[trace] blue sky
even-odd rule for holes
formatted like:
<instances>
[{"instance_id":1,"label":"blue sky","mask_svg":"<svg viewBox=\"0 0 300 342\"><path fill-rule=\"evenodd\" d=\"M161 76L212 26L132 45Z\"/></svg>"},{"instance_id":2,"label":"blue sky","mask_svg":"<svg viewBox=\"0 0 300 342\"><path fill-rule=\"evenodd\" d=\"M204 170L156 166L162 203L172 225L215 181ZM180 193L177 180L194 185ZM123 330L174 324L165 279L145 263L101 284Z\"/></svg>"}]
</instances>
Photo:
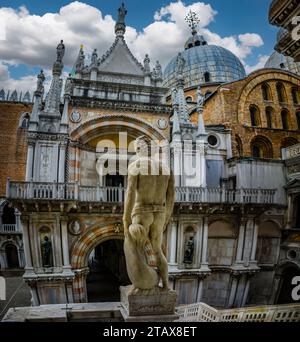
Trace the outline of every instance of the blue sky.
<instances>
[{"instance_id":1,"label":"blue sky","mask_svg":"<svg viewBox=\"0 0 300 342\"><path fill-rule=\"evenodd\" d=\"M40 27L53 25L47 14L58 14L63 6L69 8L71 1L66 1L14 0L0 0L0 19L2 10L9 22L13 22L5 7L18 13L15 26L8 33L7 39L0 49L0 82L0 89L2 80L9 77L10 81L6 80L4 84L15 86L14 80L23 79L25 87L30 80L29 76L35 74L39 67L50 68L51 64L51 47L55 53L55 41L59 41L61 35L65 34L64 30L53 29L53 36L47 34L51 28L45 29L46 35L43 39L39 33ZM195 1L185 0L182 5L185 9L192 5L198 4L198 8L202 8L200 3L210 5L210 9L206 6L205 16L210 18L204 28L208 33L212 43L220 43L227 47L241 58L244 64L248 66L248 71L252 71L262 58L264 60L272 53L276 38L277 28L272 26L268 22L268 10L271 0L209 0ZM188 35L187 31L180 37L178 30L185 30L176 13L176 8L168 7L172 2L176 4L177 0L162 1L158 0L126 0L125 5L128 10L126 23L131 28L127 29L129 45L138 58L142 58L144 51L148 52L161 60L163 65L182 47L181 41L176 46L176 41L169 42L165 40L162 44L169 51L164 51L162 55L157 55L156 50L162 50L152 41L163 39L156 35L153 25L155 12L160 12L162 8L169 8L165 16L162 12L159 20L166 22L174 21L177 26L175 30L173 40L177 33L178 40L184 40ZM95 37L82 38L82 43L90 49L96 44L103 52L113 41L113 26L109 19L105 19L105 15L110 15L116 20L117 9L120 5L121 0L81 0L81 5L72 6L79 7L85 4L92 6L80 9L82 16L88 15L86 21L82 17L74 18L74 23L68 16L66 28L74 31L73 35L68 35L67 40L70 45L69 51L70 55L67 59L66 69L71 68L71 61L76 58L76 50L79 45L79 37L86 37L86 31L89 26L97 25L97 20L93 16L99 9L104 20L95 31ZM256 35L254 43L250 43L247 35L247 42L241 45L238 37L248 33ZM16 37L24 32L24 37L21 45L22 53L19 52L14 56L14 49L20 45ZM20 13L19 6L25 6L29 12ZM39 44L41 49L40 58L36 50ZM36 27L36 33L32 27L32 21ZM61 20L65 20L66 16L61 15ZM49 45L53 38L53 48ZM173 14L176 18L174 20L170 19ZM102 26L108 31L102 32ZM143 30L148 27L144 36ZM38 24L34 21L39 18ZM25 82L24 77L29 77ZM99 44L96 40L99 36ZM229 45L227 37L230 37ZM82 35L80 30L85 31ZM6 74L1 76L1 72Z\"/></svg>"}]
</instances>

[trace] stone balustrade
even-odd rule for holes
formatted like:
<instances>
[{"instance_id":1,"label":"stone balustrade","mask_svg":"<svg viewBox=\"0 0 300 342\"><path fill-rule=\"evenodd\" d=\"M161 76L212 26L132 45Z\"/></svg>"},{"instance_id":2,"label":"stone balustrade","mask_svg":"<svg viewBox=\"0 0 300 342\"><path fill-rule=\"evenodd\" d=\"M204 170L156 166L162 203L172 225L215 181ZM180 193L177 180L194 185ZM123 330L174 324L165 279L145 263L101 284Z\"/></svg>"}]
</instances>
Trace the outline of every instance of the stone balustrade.
<instances>
[{"instance_id":1,"label":"stone balustrade","mask_svg":"<svg viewBox=\"0 0 300 342\"><path fill-rule=\"evenodd\" d=\"M63 200L75 200L85 202L123 203L126 189L122 187L83 186L76 183L68 183L24 182L15 182L7 180L7 198L16 199ZM222 187L208 188L210 187L176 187L176 203L227 203L232 204L236 203L267 204L273 204L276 189L263 189L259 188L255 189L235 189L233 190Z\"/></svg>"},{"instance_id":2,"label":"stone balustrade","mask_svg":"<svg viewBox=\"0 0 300 342\"><path fill-rule=\"evenodd\" d=\"M21 232L17 224L1 224L0 227L0 233L8 234L9 233L19 233Z\"/></svg>"},{"instance_id":3,"label":"stone balustrade","mask_svg":"<svg viewBox=\"0 0 300 342\"><path fill-rule=\"evenodd\" d=\"M264 306L246 307L234 309L218 310L204 303L195 303L195 304L180 306L176 309L179 316L179 321L198 322L300 322L300 304L289 304L273 306Z\"/></svg>"}]
</instances>

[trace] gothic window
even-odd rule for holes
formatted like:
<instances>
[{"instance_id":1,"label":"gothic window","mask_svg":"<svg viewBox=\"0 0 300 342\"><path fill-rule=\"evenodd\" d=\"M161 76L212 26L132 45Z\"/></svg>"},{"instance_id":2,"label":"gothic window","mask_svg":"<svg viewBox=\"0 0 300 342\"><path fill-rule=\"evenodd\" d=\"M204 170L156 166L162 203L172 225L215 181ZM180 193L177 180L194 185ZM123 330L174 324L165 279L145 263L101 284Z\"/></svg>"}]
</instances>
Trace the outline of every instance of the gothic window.
<instances>
[{"instance_id":1,"label":"gothic window","mask_svg":"<svg viewBox=\"0 0 300 342\"><path fill-rule=\"evenodd\" d=\"M252 148L252 156L255 158L260 158L261 156L261 154L260 147L256 145L255 144Z\"/></svg>"},{"instance_id":2,"label":"gothic window","mask_svg":"<svg viewBox=\"0 0 300 342\"><path fill-rule=\"evenodd\" d=\"M24 129L28 128L29 125L30 117L29 113L25 113L21 115L19 122L19 127Z\"/></svg>"},{"instance_id":3,"label":"gothic window","mask_svg":"<svg viewBox=\"0 0 300 342\"><path fill-rule=\"evenodd\" d=\"M288 111L287 110L283 110L281 113L282 128L286 130L289 129L288 115Z\"/></svg>"},{"instance_id":4,"label":"gothic window","mask_svg":"<svg viewBox=\"0 0 300 342\"><path fill-rule=\"evenodd\" d=\"M278 84L277 82L276 88L279 102L286 102L286 98L285 89L283 84L279 82Z\"/></svg>"},{"instance_id":5,"label":"gothic window","mask_svg":"<svg viewBox=\"0 0 300 342\"><path fill-rule=\"evenodd\" d=\"M268 84L264 83L262 86L262 92L263 98L265 101L269 101L271 100L271 96L270 87L269 88Z\"/></svg>"},{"instance_id":6,"label":"gothic window","mask_svg":"<svg viewBox=\"0 0 300 342\"><path fill-rule=\"evenodd\" d=\"M298 112L296 113L297 125L297 130L300 130L300 112Z\"/></svg>"},{"instance_id":7,"label":"gothic window","mask_svg":"<svg viewBox=\"0 0 300 342\"><path fill-rule=\"evenodd\" d=\"M293 88L292 91L292 93L293 103L297 105L299 102L299 90L297 88Z\"/></svg>"},{"instance_id":8,"label":"gothic window","mask_svg":"<svg viewBox=\"0 0 300 342\"><path fill-rule=\"evenodd\" d=\"M243 145L241 139L237 134L236 136L236 150L237 154L239 157L243 156Z\"/></svg>"},{"instance_id":9,"label":"gothic window","mask_svg":"<svg viewBox=\"0 0 300 342\"><path fill-rule=\"evenodd\" d=\"M211 82L210 81L210 73L209 72L205 72L204 75L204 79L205 83Z\"/></svg>"},{"instance_id":10,"label":"gothic window","mask_svg":"<svg viewBox=\"0 0 300 342\"><path fill-rule=\"evenodd\" d=\"M260 123L259 112L258 108L256 106L252 105L251 107L250 105L250 115L251 125L254 126L259 126Z\"/></svg>"},{"instance_id":11,"label":"gothic window","mask_svg":"<svg viewBox=\"0 0 300 342\"><path fill-rule=\"evenodd\" d=\"M266 110L266 116L267 126L268 128L272 128L272 124L273 110L271 107L267 107Z\"/></svg>"}]
</instances>

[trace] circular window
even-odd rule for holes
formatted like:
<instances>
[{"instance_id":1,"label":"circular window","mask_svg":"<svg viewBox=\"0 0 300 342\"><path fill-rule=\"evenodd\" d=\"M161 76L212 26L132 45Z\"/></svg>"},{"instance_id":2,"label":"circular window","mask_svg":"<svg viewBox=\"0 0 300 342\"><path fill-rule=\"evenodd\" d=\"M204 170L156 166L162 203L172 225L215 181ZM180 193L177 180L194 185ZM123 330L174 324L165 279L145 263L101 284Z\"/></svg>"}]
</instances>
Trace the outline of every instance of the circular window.
<instances>
[{"instance_id":1,"label":"circular window","mask_svg":"<svg viewBox=\"0 0 300 342\"><path fill-rule=\"evenodd\" d=\"M216 146L218 144L218 140L216 136L212 135L209 135L208 138L208 142L210 146Z\"/></svg>"},{"instance_id":2,"label":"circular window","mask_svg":"<svg viewBox=\"0 0 300 342\"><path fill-rule=\"evenodd\" d=\"M287 255L288 259L292 260L296 258L297 256L297 254L295 250L289 250L287 253Z\"/></svg>"}]
</instances>

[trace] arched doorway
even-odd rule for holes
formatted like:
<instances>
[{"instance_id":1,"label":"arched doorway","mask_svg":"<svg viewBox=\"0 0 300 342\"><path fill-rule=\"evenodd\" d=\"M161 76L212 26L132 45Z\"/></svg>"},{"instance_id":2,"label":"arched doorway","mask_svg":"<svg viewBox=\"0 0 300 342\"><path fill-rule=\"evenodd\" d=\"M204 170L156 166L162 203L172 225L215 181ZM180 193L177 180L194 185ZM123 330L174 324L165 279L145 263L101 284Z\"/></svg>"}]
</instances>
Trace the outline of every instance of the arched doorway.
<instances>
[{"instance_id":1,"label":"arched doorway","mask_svg":"<svg viewBox=\"0 0 300 342\"><path fill-rule=\"evenodd\" d=\"M5 249L7 264L8 268L19 268L19 264L18 253L17 247L13 244L12 243L8 243L7 245L6 243Z\"/></svg>"},{"instance_id":2,"label":"arched doorway","mask_svg":"<svg viewBox=\"0 0 300 342\"><path fill-rule=\"evenodd\" d=\"M88 263L89 269L89 273L86 280L88 302L103 302L120 301L120 294L119 287L131 284L127 274L124 251L123 250L123 239L111 239L103 242L96 246L90 254Z\"/></svg>"},{"instance_id":3,"label":"arched doorway","mask_svg":"<svg viewBox=\"0 0 300 342\"><path fill-rule=\"evenodd\" d=\"M291 265L284 268L281 274L280 284L279 287L279 291L276 304L300 303L300 300L297 301L293 300L292 295L292 290L296 286L292 284L292 279L297 276L299 277L300 275L300 269L295 266Z\"/></svg>"}]
</instances>

